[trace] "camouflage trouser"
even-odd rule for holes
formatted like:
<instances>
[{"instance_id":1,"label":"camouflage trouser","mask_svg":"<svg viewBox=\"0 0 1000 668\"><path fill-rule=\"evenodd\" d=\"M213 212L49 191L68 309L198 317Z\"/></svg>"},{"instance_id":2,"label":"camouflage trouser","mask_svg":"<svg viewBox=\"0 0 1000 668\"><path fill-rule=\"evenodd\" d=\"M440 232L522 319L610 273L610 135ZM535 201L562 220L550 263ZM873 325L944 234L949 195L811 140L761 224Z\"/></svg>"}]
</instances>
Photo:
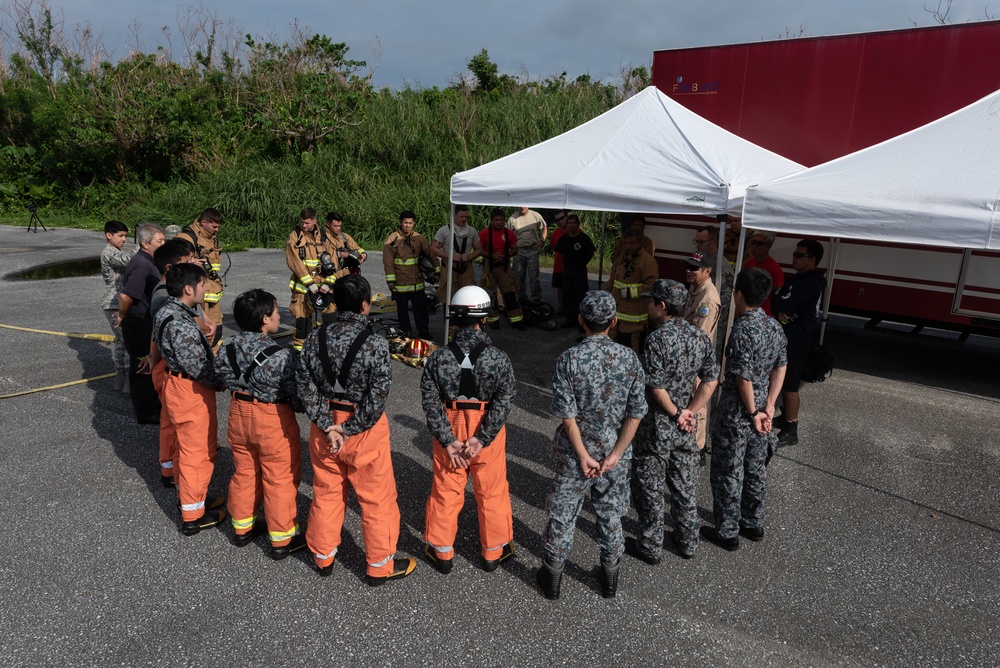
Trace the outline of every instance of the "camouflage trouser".
<instances>
[{"instance_id":1,"label":"camouflage trouser","mask_svg":"<svg viewBox=\"0 0 1000 668\"><path fill-rule=\"evenodd\" d=\"M633 484L633 497L639 520L639 534L637 541L643 552L653 556L660 556L664 535L665 490L669 490L674 533L678 543L686 552L693 554L696 550L700 525L697 512L697 489L700 467L698 451L693 434L680 431L672 425L675 433L666 438L661 434L650 434L651 439L637 437L634 445Z\"/></svg>"},{"instance_id":2,"label":"camouflage trouser","mask_svg":"<svg viewBox=\"0 0 1000 668\"><path fill-rule=\"evenodd\" d=\"M748 419L735 426L718 418L712 432L712 454L710 475L713 498L713 512L716 528L723 539L736 538L740 526L751 528L762 528L764 520L764 503L767 486L767 473L765 463L770 440L776 437L772 434L758 434Z\"/></svg>"},{"instance_id":3,"label":"camouflage trouser","mask_svg":"<svg viewBox=\"0 0 1000 668\"><path fill-rule=\"evenodd\" d=\"M130 359L129 354L125 346L120 327L115 327L112 320L113 315L117 313L117 309L104 309L103 311L115 337L113 345L113 360L116 373L127 373L130 368Z\"/></svg>"},{"instance_id":4,"label":"camouflage trouser","mask_svg":"<svg viewBox=\"0 0 1000 668\"><path fill-rule=\"evenodd\" d=\"M630 458L627 450L616 468L605 475L595 479L584 478L575 454L556 453L556 475L546 502L546 511L549 517L543 536L543 540L546 557L551 563L559 563L567 559L572 550L576 520L589 490L597 519L598 539L602 562L613 563L619 559L624 551L624 541L621 519L628 511L630 500L629 480L630 476Z\"/></svg>"}]
</instances>

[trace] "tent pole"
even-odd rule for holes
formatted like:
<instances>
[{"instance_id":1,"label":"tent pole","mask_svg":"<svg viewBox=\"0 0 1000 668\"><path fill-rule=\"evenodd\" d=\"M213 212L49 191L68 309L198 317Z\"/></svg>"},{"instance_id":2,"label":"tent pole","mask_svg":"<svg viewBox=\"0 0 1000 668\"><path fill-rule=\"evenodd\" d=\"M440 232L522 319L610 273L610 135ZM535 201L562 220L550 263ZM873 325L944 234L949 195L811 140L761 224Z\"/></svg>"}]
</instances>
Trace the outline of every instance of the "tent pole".
<instances>
[{"instance_id":1,"label":"tent pole","mask_svg":"<svg viewBox=\"0 0 1000 668\"><path fill-rule=\"evenodd\" d=\"M452 271L454 250L455 221L455 205L451 202L450 228L448 248L448 260L445 269L447 273L446 284L446 299L444 311L444 341L446 345L449 341L450 323L450 306L451 302L453 273Z\"/></svg>"},{"instance_id":2,"label":"tent pole","mask_svg":"<svg viewBox=\"0 0 1000 668\"><path fill-rule=\"evenodd\" d=\"M737 258L741 258L744 251L746 228L745 226L741 226L740 235L737 253ZM731 332L734 318L734 312L732 298L730 300L730 308L727 317L727 327L726 334L727 338ZM722 362L724 363L725 359L725 346L728 342L724 342L723 353L723 358ZM720 257L722 254L720 251Z\"/></svg>"},{"instance_id":3,"label":"tent pole","mask_svg":"<svg viewBox=\"0 0 1000 668\"><path fill-rule=\"evenodd\" d=\"M723 262L729 261L724 257L724 247L726 226L728 215L726 214L717 215L717 221L720 227L719 232L719 240L717 258L717 263L714 276L716 289L721 291L722 283ZM721 314L723 318L728 318L728 314Z\"/></svg>"},{"instance_id":4,"label":"tent pole","mask_svg":"<svg viewBox=\"0 0 1000 668\"><path fill-rule=\"evenodd\" d=\"M598 289L600 289L603 284L603 265L605 241L606 220L607 214L604 210L601 214L601 234L600 241L599 272Z\"/></svg>"},{"instance_id":5,"label":"tent pole","mask_svg":"<svg viewBox=\"0 0 1000 668\"><path fill-rule=\"evenodd\" d=\"M830 263L829 276L823 300L823 304L819 343L820 345L824 344L826 328L829 318L829 310L831 299L833 286L841 242L840 238L832 238L832 245Z\"/></svg>"}]
</instances>

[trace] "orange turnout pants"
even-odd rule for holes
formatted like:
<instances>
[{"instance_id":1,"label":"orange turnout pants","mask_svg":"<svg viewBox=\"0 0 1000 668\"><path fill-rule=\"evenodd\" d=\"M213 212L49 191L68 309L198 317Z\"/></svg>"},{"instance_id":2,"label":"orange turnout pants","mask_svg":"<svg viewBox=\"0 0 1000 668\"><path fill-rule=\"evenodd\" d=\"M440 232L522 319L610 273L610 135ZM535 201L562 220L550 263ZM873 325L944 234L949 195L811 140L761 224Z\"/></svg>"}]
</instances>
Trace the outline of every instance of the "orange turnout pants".
<instances>
[{"instance_id":1,"label":"orange turnout pants","mask_svg":"<svg viewBox=\"0 0 1000 668\"><path fill-rule=\"evenodd\" d=\"M390 454L390 436L387 418L383 413L371 429L348 438L340 452L335 455L329 453L327 435L313 423L310 430L309 449L314 472L313 483L314 494L306 534L307 544L319 569L333 562L340 543L349 484L354 487L361 509L362 531L366 551L367 575L381 578L392 573L400 526L400 514L397 503L397 493ZM332 413L335 424L341 424L352 415L353 410L336 410L337 403Z\"/></svg>"},{"instance_id":2,"label":"orange turnout pants","mask_svg":"<svg viewBox=\"0 0 1000 668\"><path fill-rule=\"evenodd\" d=\"M296 515L297 492L301 473L301 453L300 430L293 410L286 404L271 404L237 398L249 396L238 392L233 396L229 414L227 436L233 455L235 470L230 482L227 506L236 535L244 535L252 531L262 501L271 545L278 547L287 545L299 531Z\"/></svg>"},{"instance_id":3,"label":"orange turnout pants","mask_svg":"<svg viewBox=\"0 0 1000 668\"><path fill-rule=\"evenodd\" d=\"M430 495L425 508L425 529L424 540L434 549L438 559L449 560L454 556L454 541L457 534L459 515L464 503L468 478L471 474L477 506L482 555L487 561L499 558L502 548L513 540L512 513L506 469L506 430L503 426L489 447L483 448L477 456L470 461L469 468L453 468L445 448L435 438L433 446L433 477ZM446 408L446 412L457 439L464 441L474 436L484 413L482 406L479 410L468 409L462 410Z\"/></svg>"},{"instance_id":4,"label":"orange turnout pants","mask_svg":"<svg viewBox=\"0 0 1000 668\"><path fill-rule=\"evenodd\" d=\"M167 374L166 360L162 359L152 368L152 378L154 387L160 398L161 408L159 430L159 459L161 475L168 478L175 477L174 463L177 451L176 429L170 420L164 395L164 390Z\"/></svg>"},{"instance_id":5,"label":"orange turnout pants","mask_svg":"<svg viewBox=\"0 0 1000 668\"><path fill-rule=\"evenodd\" d=\"M216 391L194 380L181 377L168 370L163 394L169 417L176 429L178 448L177 457L174 462L175 475L183 522L189 522L201 518L205 511L205 502L208 488L214 468L218 443L217 430Z\"/></svg>"}]
</instances>

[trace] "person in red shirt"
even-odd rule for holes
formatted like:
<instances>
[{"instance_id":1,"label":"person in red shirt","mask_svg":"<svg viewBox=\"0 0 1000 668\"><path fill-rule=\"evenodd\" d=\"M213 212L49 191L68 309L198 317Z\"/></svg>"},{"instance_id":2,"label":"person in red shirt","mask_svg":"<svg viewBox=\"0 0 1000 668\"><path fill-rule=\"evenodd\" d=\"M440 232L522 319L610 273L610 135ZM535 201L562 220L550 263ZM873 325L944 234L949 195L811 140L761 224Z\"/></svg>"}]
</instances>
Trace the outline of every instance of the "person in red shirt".
<instances>
[{"instance_id":1,"label":"person in red shirt","mask_svg":"<svg viewBox=\"0 0 1000 668\"><path fill-rule=\"evenodd\" d=\"M743 264L743 268L759 267L768 272L772 279L772 290L761 307L767 315L773 317L771 309L771 297L784 285L784 273L777 261L770 257L769 252L775 240L774 232L754 231L749 240L750 255Z\"/></svg>"}]
</instances>

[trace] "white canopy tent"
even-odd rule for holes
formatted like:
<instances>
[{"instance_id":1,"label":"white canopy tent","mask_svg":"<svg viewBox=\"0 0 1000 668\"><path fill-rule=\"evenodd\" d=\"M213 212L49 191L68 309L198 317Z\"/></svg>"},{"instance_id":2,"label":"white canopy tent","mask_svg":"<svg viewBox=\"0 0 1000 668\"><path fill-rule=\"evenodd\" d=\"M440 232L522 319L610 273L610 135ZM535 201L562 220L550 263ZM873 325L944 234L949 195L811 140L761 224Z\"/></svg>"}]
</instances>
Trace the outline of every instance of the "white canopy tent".
<instances>
[{"instance_id":1,"label":"white canopy tent","mask_svg":"<svg viewBox=\"0 0 1000 668\"><path fill-rule=\"evenodd\" d=\"M748 189L743 214L744 226L795 234L979 249L1000 249L1000 159L1000 90L981 100L919 128L876 145L795 174Z\"/></svg>"},{"instance_id":2,"label":"white canopy tent","mask_svg":"<svg viewBox=\"0 0 1000 668\"><path fill-rule=\"evenodd\" d=\"M747 189L743 213L743 226L799 235L833 238L830 266L830 284L824 304L824 329L835 272L840 238L976 249L1000 250L1000 118L1000 90L966 107L905 134L810 169Z\"/></svg>"},{"instance_id":3,"label":"white canopy tent","mask_svg":"<svg viewBox=\"0 0 1000 668\"><path fill-rule=\"evenodd\" d=\"M581 210L713 216L740 213L746 187L802 170L802 166L734 135L680 105L652 85L611 110L567 132L529 148L451 177L451 203L456 204L519 207L527 206ZM721 263L715 275L721 275Z\"/></svg>"},{"instance_id":4,"label":"white canopy tent","mask_svg":"<svg viewBox=\"0 0 1000 668\"><path fill-rule=\"evenodd\" d=\"M802 166L757 146L709 122L651 86L611 110L559 136L474 169L455 174L451 181L451 201L455 204L561 208L581 210L699 215L740 214L744 190L749 186L802 170Z\"/></svg>"}]
</instances>

